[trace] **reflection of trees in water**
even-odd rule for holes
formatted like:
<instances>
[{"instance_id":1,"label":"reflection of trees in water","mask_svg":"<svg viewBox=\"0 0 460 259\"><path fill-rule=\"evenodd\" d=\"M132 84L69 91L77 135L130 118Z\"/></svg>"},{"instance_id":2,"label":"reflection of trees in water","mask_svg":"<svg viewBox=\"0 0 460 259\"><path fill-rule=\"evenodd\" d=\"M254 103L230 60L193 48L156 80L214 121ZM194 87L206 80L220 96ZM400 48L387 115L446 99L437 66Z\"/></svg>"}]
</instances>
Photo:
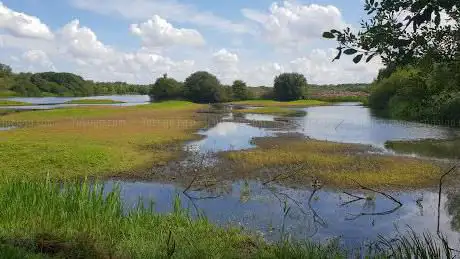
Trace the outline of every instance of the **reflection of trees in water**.
<instances>
[{"instance_id":1,"label":"reflection of trees in water","mask_svg":"<svg viewBox=\"0 0 460 259\"><path fill-rule=\"evenodd\" d=\"M451 225L452 229L456 231L460 231L460 192L452 192L447 195L447 208L448 212L452 217Z\"/></svg>"}]
</instances>

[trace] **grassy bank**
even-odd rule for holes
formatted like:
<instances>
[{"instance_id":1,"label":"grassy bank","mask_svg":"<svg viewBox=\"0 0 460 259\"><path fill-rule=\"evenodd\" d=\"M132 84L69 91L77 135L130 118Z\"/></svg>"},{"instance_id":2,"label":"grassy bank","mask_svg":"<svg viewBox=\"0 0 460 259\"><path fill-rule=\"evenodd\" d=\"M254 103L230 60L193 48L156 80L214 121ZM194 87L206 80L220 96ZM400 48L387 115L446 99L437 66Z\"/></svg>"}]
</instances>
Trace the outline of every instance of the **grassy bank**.
<instances>
[{"instance_id":1,"label":"grassy bank","mask_svg":"<svg viewBox=\"0 0 460 259\"><path fill-rule=\"evenodd\" d=\"M177 258L243 258L256 252L256 240L235 229L219 229L203 219L192 221L182 209L179 202L175 202L175 212L169 215L163 216L151 213L150 208L139 208L128 214L124 215L119 192L114 192L104 198L100 187L92 188L87 184L80 185L66 184L63 191L60 184L42 183L14 182L0 184L0 202L1 206L0 221L0 240L4 246L2 250L21 250L32 254L42 252L46 254L64 258L168 258L173 255Z\"/></svg>"},{"instance_id":2,"label":"grassy bank","mask_svg":"<svg viewBox=\"0 0 460 259\"><path fill-rule=\"evenodd\" d=\"M250 109L244 109L236 110L233 112L237 113L241 113L260 114L266 114L282 116L305 116L307 112L294 110L278 107L262 107L264 108Z\"/></svg>"},{"instance_id":3,"label":"grassy bank","mask_svg":"<svg viewBox=\"0 0 460 259\"><path fill-rule=\"evenodd\" d=\"M31 105L30 103L22 102L7 100L0 100L0 106L26 106Z\"/></svg>"},{"instance_id":4,"label":"grassy bank","mask_svg":"<svg viewBox=\"0 0 460 259\"><path fill-rule=\"evenodd\" d=\"M165 102L136 107L82 107L8 114L0 117L0 124L7 126L17 125L23 127L10 131L0 132L0 152L2 156L2 164L0 171L1 177L26 175L32 179L41 178L48 174L52 177L63 179L79 176L110 176L119 172L129 172L164 164L178 156L181 148L176 148L176 144L195 138L194 132L204 124L195 112L201 105L184 102Z\"/></svg>"},{"instance_id":5,"label":"grassy bank","mask_svg":"<svg viewBox=\"0 0 460 259\"><path fill-rule=\"evenodd\" d=\"M270 100L249 100L251 101L247 101L233 102L233 104L238 105L250 106L259 107L309 107L314 106L327 105L328 103L323 101L315 100L302 100L287 102L281 102Z\"/></svg>"},{"instance_id":6,"label":"grassy bank","mask_svg":"<svg viewBox=\"0 0 460 259\"><path fill-rule=\"evenodd\" d=\"M74 100L66 102L66 104L121 104L125 102L111 100L107 99L80 99L78 100Z\"/></svg>"},{"instance_id":7,"label":"grassy bank","mask_svg":"<svg viewBox=\"0 0 460 259\"><path fill-rule=\"evenodd\" d=\"M356 181L363 185L381 188L397 189L402 188L433 186L439 178L441 169L431 163L415 159L402 157L378 156L363 154L368 147L351 144L344 144L313 140L303 140L292 137L280 137L276 138L258 138L253 141L259 148L245 151L223 153L224 157L230 160L236 167L236 173L249 176L254 175L261 170L272 169L273 173L268 177L280 179L282 183L307 185L311 183L313 179L319 179L324 185L341 188L356 187Z\"/></svg>"},{"instance_id":8,"label":"grassy bank","mask_svg":"<svg viewBox=\"0 0 460 259\"><path fill-rule=\"evenodd\" d=\"M388 148L400 153L412 154L414 153L423 156L439 158L443 158L460 159L460 139L452 139L440 140L428 139L430 140L406 141L389 141L384 145Z\"/></svg>"}]
</instances>

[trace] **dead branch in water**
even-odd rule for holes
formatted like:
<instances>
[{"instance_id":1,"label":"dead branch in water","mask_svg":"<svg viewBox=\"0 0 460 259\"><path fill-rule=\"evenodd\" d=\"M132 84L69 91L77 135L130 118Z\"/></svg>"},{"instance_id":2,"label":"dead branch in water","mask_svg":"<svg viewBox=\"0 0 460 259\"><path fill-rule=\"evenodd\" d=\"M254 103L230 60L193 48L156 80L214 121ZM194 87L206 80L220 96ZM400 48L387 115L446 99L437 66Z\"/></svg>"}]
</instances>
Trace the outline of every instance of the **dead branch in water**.
<instances>
[{"instance_id":1,"label":"dead branch in water","mask_svg":"<svg viewBox=\"0 0 460 259\"><path fill-rule=\"evenodd\" d=\"M359 214L355 215L350 215L352 216L345 219L347 220L355 220L363 216L373 216L388 215L393 213L400 209L403 205L401 202L392 196L388 194L365 186L352 179L351 180L355 183L363 190L365 190L373 192L381 195L394 202L396 205L393 209L381 212L371 213L367 213L363 212ZM356 199L358 200L352 201L355 202L362 199ZM362 197L356 196L360 198Z\"/></svg>"},{"instance_id":2,"label":"dead branch in water","mask_svg":"<svg viewBox=\"0 0 460 259\"><path fill-rule=\"evenodd\" d=\"M352 194L347 192L342 192L345 194L354 198L356 198L352 200L341 204L340 206L345 206L358 201L366 199L365 197L362 197L355 195Z\"/></svg>"}]
</instances>

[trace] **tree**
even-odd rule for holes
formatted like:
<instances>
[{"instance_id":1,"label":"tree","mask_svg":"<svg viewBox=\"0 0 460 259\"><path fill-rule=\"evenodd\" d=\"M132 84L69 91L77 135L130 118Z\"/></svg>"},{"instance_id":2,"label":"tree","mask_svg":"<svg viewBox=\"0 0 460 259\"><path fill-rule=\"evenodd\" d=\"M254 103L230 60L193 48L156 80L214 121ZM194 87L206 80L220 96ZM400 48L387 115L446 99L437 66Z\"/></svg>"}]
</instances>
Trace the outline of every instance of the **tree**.
<instances>
[{"instance_id":1,"label":"tree","mask_svg":"<svg viewBox=\"0 0 460 259\"><path fill-rule=\"evenodd\" d=\"M280 101L290 101L302 99L304 98L307 86L307 81L304 75L297 73L285 73L280 75L275 78L274 87L274 94L276 99Z\"/></svg>"},{"instance_id":2,"label":"tree","mask_svg":"<svg viewBox=\"0 0 460 259\"><path fill-rule=\"evenodd\" d=\"M0 77L7 77L12 75L12 70L10 66L0 63Z\"/></svg>"},{"instance_id":3,"label":"tree","mask_svg":"<svg viewBox=\"0 0 460 259\"><path fill-rule=\"evenodd\" d=\"M201 71L195 73L191 75L185 80L184 89L185 97L189 100L199 103L217 103L222 101L223 94L222 87L218 79L213 75L207 72Z\"/></svg>"},{"instance_id":4,"label":"tree","mask_svg":"<svg viewBox=\"0 0 460 259\"><path fill-rule=\"evenodd\" d=\"M182 84L171 78L167 78L166 76L156 80L155 84L153 86L150 90L149 95L151 99L152 100L156 101L171 100L178 99L182 98L183 94L183 88Z\"/></svg>"},{"instance_id":5,"label":"tree","mask_svg":"<svg viewBox=\"0 0 460 259\"><path fill-rule=\"evenodd\" d=\"M245 100L250 99L251 95L251 93L248 88L245 82L240 80L237 80L233 82L232 87L233 99L237 101L241 100Z\"/></svg>"},{"instance_id":6,"label":"tree","mask_svg":"<svg viewBox=\"0 0 460 259\"><path fill-rule=\"evenodd\" d=\"M363 60L369 61L378 54L382 59L383 63L388 66L401 66L412 64L422 58L427 57L436 62L458 60L460 56L460 8L458 8L458 0L435 0L431 1L423 0L366 0L364 8L368 15L373 15L368 21L361 21L361 31L356 34L349 27L341 32L335 29L324 33L323 37L337 40L339 44L338 48L338 54L334 60L340 59L342 55L354 55L353 62L358 63Z\"/></svg>"}]
</instances>

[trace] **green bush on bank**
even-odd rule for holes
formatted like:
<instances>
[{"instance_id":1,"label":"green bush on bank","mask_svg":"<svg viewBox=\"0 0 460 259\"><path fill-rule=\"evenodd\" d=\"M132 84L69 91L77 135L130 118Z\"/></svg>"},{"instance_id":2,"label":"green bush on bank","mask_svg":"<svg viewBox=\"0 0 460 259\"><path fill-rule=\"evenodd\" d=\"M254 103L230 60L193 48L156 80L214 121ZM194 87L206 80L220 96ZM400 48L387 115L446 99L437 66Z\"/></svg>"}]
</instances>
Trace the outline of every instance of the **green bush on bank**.
<instances>
[{"instance_id":1,"label":"green bush on bank","mask_svg":"<svg viewBox=\"0 0 460 259\"><path fill-rule=\"evenodd\" d=\"M393 118L400 119L420 121L435 121L445 124L451 124L453 121L460 122L460 62L450 62L452 63L437 64L433 65L427 72L426 68L422 69L414 66L410 66L398 69L388 77L374 83L368 105L374 110L382 114L383 113Z\"/></svg>"}]
</instances>

